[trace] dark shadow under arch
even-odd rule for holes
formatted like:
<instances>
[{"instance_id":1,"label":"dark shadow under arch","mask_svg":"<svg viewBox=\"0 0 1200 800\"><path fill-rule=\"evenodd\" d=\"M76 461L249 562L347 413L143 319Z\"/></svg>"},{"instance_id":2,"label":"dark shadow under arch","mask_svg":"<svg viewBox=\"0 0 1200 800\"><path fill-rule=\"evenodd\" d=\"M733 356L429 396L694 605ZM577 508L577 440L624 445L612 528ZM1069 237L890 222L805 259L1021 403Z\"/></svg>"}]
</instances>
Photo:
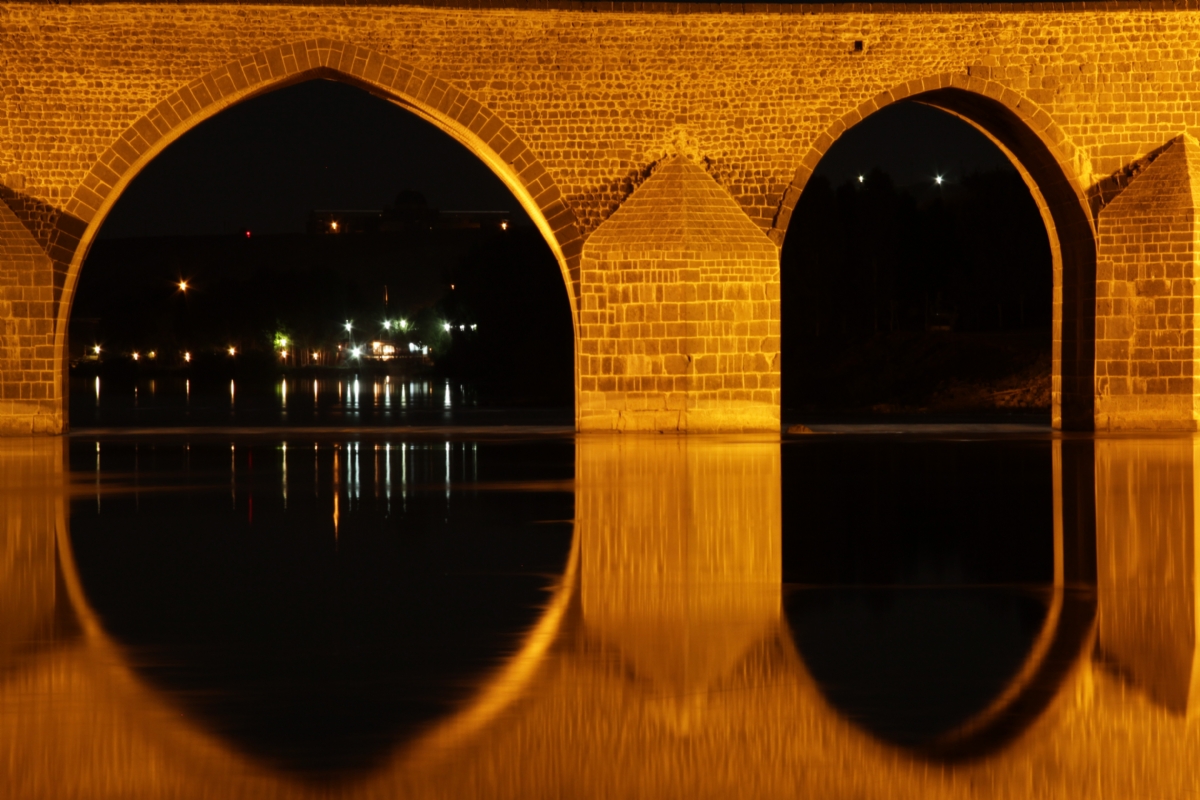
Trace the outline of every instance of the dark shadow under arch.
<instances>
[{"instance_id":1,"label":"dark shadow under arch","mask_svg":"<svg viewBox=\"0 0 1200 800\"><path fill-rule=\"evenodd\" d=\"M1024 179L1043 218L1050 243L1053 268L1053 319L1052 426L1060 430L1090 430L1094 427L1095 379L1096 234L1086 197L1076 178L1075 151L1046 113L1012 91L992 81L947 75L910 82L884 93L844 116L819 137L803 160L787 190L769 235L781 245L800 195L822 157L843 132L881 108L899 101L917 102L945 111L974 126L1000 148Z\"/></svg>"},{"instance_id":2,"label":"dark shadow under arch","mask_svg":"<svg viewBox=\"0 0 1200 800\"><path fill-rule=\"evenodd\" d=\"M326 79L349 83L412 112L458 141L481 160L501 179L537 226L560 265L578 338L579 261L583 239L577 220L555 180L532 151L498 115L449 82L416 67L368 49L320 37L282 46L233 61L174 90L129 128L101 155L58 217L46 240L53 265L57 310L55 350L60 376L68 365L68 329L73 297L82 265L105 218L125 188L147 163L177 138L225 108L279 88L314 79Z\"/></svg>"}]
</instances>

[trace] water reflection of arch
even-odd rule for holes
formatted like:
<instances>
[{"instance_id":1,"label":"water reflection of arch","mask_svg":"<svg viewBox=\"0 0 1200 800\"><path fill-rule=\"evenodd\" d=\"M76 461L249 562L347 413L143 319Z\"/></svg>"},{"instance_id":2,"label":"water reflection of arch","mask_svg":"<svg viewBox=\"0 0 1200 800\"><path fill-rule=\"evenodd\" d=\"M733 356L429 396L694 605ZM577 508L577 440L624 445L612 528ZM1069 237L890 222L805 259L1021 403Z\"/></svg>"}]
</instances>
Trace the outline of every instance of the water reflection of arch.
<instances>
[{"instance_id":1,"label":"water reflection of arch","mask_svg":"<svg viewBox=\"0 0 1200 800\"><path fill-rule=\"evenodd\" d=\"M1200 752L1196 739L1162 739L1158 731L1176 732L1176 721L1104 673L1092 677L1087 651L1068 664L1050 713L1025 715L1018 735L975 748L973 760L950 758L931 770L928 755L883 743L830 706L805 670L775 606L760 598L745 600L729 587L777 583L770 540L743 536L750 522L767 522L780 488L755 480L768 472L779 446L762 442L758 466L733 458L704 460L703 440L689 440L681 451L674 437L648 437L662 456L625 459L625 469L614 453L589 456L605 467L581 475L595 491L578 520L617 546L604 571L632 567L625 586L589 607L584 603L590 549L578 544L571 575L555 597L555 625L540 626L517 678L538 691L521 694L519 685L496 690L501 702L486 712L445 726L364 778L338 788L341 797L381 797L414 794L454 797L613 796L824 796L959 797L968 781L980 797L1028 796L1030 773L1061 783L1061 796L1097 796L1079 788L1080 777L1118 768L1129 737L1117 724L1132 721L1171 746L1174 759ZM178 714L105 652L85 638L29 660L0 684L6 715L0 715L0 754L17 754L6 763L25 765L36 752L42 780L21 782L13 796L96 797L100 785L123 797L178 795L245 797L326 796L332 794L250 761ZM1096 504L1089 443L1058 446L1063 584L1070 587L1072 564L1085 568L1070 552L1089 544L1071 535L1072 515ZM686 549L660 535L651 545L629 540L628 515L658 497L657 520L708 529ZM711 649L687 663L683 646L661 658L645 647L664 635L699 631L713 617L736 621ZM667 628L652 619L622 640L621 616L637 610L619 598L658 596L658 610L685 609L692 623ZM690 603L684 584L654 587L646 581L677 557L693 587L724 582L713 604ZM59 704L20 730L20 699L38 692ZM739 529L712 525L735 502L757 501ZM67 522L62 506L28 505L30 514L48 514L48 527L60 542ZM685 490L679 500L660 502L667 476ZM598 643L621 655L605 661L586 651ZM590 440L605 448L632 441L599 436ZM729 562L720 551L740 544L744 550ZM1061 757L1077 767L1048 770ZM664 554L649 561L623 558L627 555ZM1023 682L1026 697L1039 683ZM705 686L703 702L691 701ZM713 767L701 776L696 764Z\"/></svg>"},{"instance_id":2,"label":"water reflection of arch","mask_svg":"<svg viewBox=\"0 0 1200 800\"><path fill-rule=\"evenodd\" d=\"M1047 113L1027 97L996 81L960 73L944 73L910 80L884 91L834 122L816 141L800 162L782 201L770 234L776 242L782 242L802 190L827 151L844 132L879 109L900 101L917 102L943 110L975 127L1003 152L1026 183L1045 225L1051 248L1053 283L1052 426L1068 430L1091 430L1094 426L1096 237L1095 226L1079 174L1088 169L1084 156Z\"/></svg>"},{"instance_id":3,"label":"water reflection of arch","mask_svg":"<svg viewBox=\"0 0 1200 800\"><path fill-rule=\"evenodd\" d=\"M62 469L37 469L65 462L65 440L42 439L34 442L34 479L29 486L13 487L31 493L37 523L32 529L41 552L38 586L28 615L34 628L42 628L48 615L68 619L74 636L52 649L24 654L23 663L41 662L36 672L66 703L59 710L66 723L53 726L53 740L73 766L69 777L54 770L42 771L32 796L65 796L96 796L96 786L125 786L129 793L157 795L178 793L186 787L204 787L201 796L328 796L324 789L245 755L173 704L168 697L137 673L123 646L110 637L88 601L73 558L67 502L73 488L62 483ZM396 783L411 763L429 769L504 715L523 694L556 639L578 577L578 546L572 546L563 575L540 617L515 651L485 680L461 708L396 749L381 771L347 782L346 794L369 797L380 783ZM11 461L0 451L0 472L12 479ZM8 521L34 519L27 509L15 516L9 508ZM113 739L114 747L94 746L97 739ZM97 719L117 727L96 732ZM4 662L0 662L0 697L4 688ZM56 600L47 611L46 594ZM24 444L10 439L6 445Z\"/></svg>"},{"instance_id":4,"label":"water reflection of arch","mask_svg":"<svg viewBox=\"0 0 1200 800\"><path fill-rule=\"evenodd\" d=\"M832 716L849 719L809 669L781 607L781 467L779 442L753 438L682 440L652 437L648 439L581 439L577 457L577 522L583 555L577 647L615 665L616 674L645 692L651 706L681 729L693 728L700 699L751 661L766 659L777 680L794 680ZM1015 739L1041 716L1087 651L1094 633L1094 515L1078 512L1093 503L1090 443L1051 442L1055 501L1053 586L1046 591L1047 609L1038 632L1018 668L986 706L939 736L902 749L944 761L988 754ZM878 736L868 725L862 732Z\"/></svg>"}]
</instances>

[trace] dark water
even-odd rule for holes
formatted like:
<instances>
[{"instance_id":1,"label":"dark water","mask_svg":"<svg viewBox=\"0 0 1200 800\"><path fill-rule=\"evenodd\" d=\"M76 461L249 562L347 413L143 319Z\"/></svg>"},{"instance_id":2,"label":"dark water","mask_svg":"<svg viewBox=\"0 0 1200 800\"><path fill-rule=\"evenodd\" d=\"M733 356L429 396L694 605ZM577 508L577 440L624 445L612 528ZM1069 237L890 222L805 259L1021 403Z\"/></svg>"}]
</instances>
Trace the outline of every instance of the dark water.
<instances>
[{"instance_id":1,"label":"dark water","mask_svg":"<svg viewBox=\"0 0 1200 800\"><path fill-rule=\"evenodd\" d=\"M1180 554L1193 552L1196 449L1190 439L1066 439L1045 433L954 431L764 437L572 436L547 428L283 427L279 418L252 431L226 424L149 434L117 430L3 444L5 545L0 662L0 744L14 797L573 796L914 797L1191 795L1198 738L1189 723L1196 595ZM281 395L257 399L264 418L281 412Z\"/></svg>"}]
</instances>

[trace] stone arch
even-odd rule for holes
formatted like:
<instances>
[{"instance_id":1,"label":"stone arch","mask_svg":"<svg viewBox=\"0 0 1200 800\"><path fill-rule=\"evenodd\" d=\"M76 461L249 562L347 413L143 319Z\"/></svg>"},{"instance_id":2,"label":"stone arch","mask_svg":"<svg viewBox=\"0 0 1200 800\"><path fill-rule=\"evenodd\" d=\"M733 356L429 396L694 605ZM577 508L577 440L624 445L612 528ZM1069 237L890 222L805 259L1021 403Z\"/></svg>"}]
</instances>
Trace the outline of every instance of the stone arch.
<instances>
[{"instance_id":1,"label":"stone arch","mask_svg":"<svg viewBox=\"0 0 1200 800\"><path fill-rule=\"evenodd\" d=\"M1057 429L1091 430L1095 415L1095 311L1097 237L1094 220L1078 175L1087 171L1086 155L1075 147L1047 112L1025 97L995 81L957 73L948 73L907 82L880 94L842 116L817 138L796 169L768 233L781 247L794 210L804 188L820 160L841 134L879 109L902 100L920 102L956 116L986 135L1009 159L1028 186L1048 231L1053 268L1052 426Z\"/></svg>"},{"instance_id":2,"label":"stone arch","mask_svg":"<svg viewBox=\"0 0 1200 800\"><path fill-rule=\"evenodd\" d=\"M67 323L79 272L100 226L126 186L148 162L184 133L229 106L261 94L310 79L323 78L349 83L413 112L459 141L496 173L530 215L557 258L567 288L573 320L578 321L579 261L583 239L575 214L554 179L524 141L499 116L453 84L419 68L362 47L320 37L276 47L227 64L176 89L130 127L97 160L65 206L49 238L48 251L54 261L59 301L55 347L65 360Z\"/></svg>"}]
</instances>

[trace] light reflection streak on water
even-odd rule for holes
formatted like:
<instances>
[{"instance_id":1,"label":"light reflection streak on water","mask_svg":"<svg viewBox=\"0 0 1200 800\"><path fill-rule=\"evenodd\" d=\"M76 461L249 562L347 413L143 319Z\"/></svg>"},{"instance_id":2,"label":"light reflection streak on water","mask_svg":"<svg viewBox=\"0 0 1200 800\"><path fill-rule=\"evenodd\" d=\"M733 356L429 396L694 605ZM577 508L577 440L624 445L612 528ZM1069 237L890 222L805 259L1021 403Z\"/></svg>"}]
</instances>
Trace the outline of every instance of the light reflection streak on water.
<instances>
[{"instance_id":1,"label":"light reflection streak on water","mask_svg":"<svg viewBox=\"0 0 1200 800\"><path fill-rule=\"evenodd\" d=\"M444 395L443 407L447 409L451 408L452 403L451 396L451 386L449 382L446 382L445 386Z\"/></svg>"},{"instance_id":2,"label":"light reflection streak on water","mask_svg":"<svg viewBox=\"0 0 1200 800\"><path fill-rule=\"evenodd\" d=\"M282 497L284 510L286 511L288 502L288 476L287 453L287 443L283 442L281 446L281 451L282 460L281 467Z\"/></svg>"},{"instance_id":3,"label":"light reflection streak on water","mask_svg":"<svg viewBox=\"0 0 1200 800\"><path fill-rule=\"evenodd\" d=\"M281 397L282 407L285 411L287 407L287 400L288 384L286 378L281 383Z\"/></svg>"},{"instance_id":4,"label":"light reflection streak on water","mask_svg":"<svg viewBox=\"0 0 1200 800\"><path fill-rule=\"evenodd\" d=\"M391 517L391 443L385 444L385 478L384 482L386 502L386 514Z\"/></svg>"},{"instance_id":5,"label":"light reflection streak on water","mask_svg":"<svg viewBox=\"0 0 1200 800\"><path fill-rule=\"evenodd\" d=\"M333 448L333 458L332 473L333 483L332 487L333 505L333 522L335 537L335 541L339 533L339 511L340 489L340 470L339 459L340 451L339 447L336 443Z\"/></svg>"},{"instance_id":6,"label":"light reflection streak on water","mask_svg":"<svg viewBox=\"0 0 1200 800\"><path fill-rule=\"evenodd\" d=\"M361 498L361 477L360 446L360 442L354 442L353 445L354 456L353 461L353 482L352 489L355 502L351 507L359 507Z\"/></svg>"},{"instance_id":7,"label":"light reflection streak on water","mask_svg":"<svg viewBox=\"0 0 1200 800\"><path fill-rule=\"evenodd\" d=\"M235 404L235 381L231 380L229 385L230 403L230 408L233 409Z\"/></svg>"},{"instance_id":8,"label":"light reflection streak on water","mask_svg":"<svg viewBox=\"0 0 1200 800\"><path fill-rule=\"evenodd\" d=\"M98 376L95 379L94 384L95 402L97 409L100 405L100 390L101 382Z\"/></svg>"}]
</instances>

